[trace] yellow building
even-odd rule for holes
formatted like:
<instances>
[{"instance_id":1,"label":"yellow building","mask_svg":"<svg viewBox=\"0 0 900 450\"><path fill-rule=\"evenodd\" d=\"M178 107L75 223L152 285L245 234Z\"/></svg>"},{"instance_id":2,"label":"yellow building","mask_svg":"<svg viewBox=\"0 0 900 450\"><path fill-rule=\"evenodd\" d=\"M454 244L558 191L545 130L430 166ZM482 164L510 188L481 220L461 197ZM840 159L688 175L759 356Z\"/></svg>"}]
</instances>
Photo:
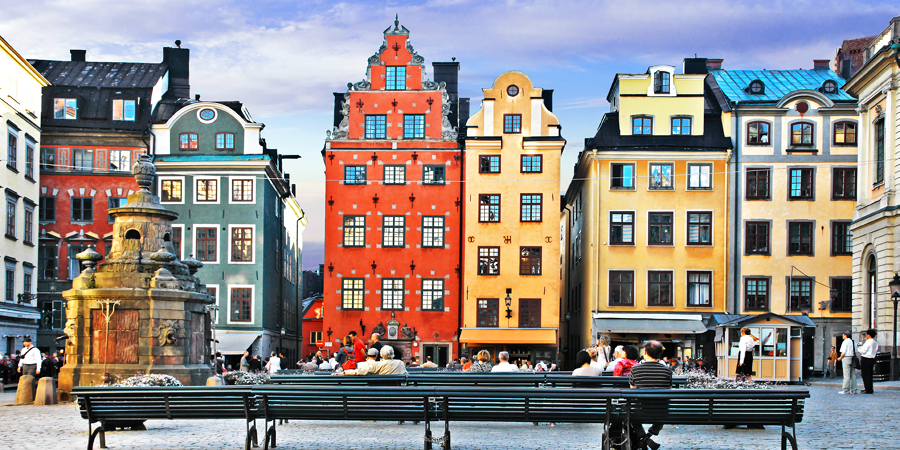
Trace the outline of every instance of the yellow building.
<instances>
[{"instance_id":1,"label":"yellow building","mask_svg":"<svg viewBox=\"0 0 900 450\"><path fill-rule=\"evenodd\" d=\"M561 137L559 121L549 108L552 91L534 87L531 80L521 72L511 71L499 75L491 88L485 89L481 109L468 120L464 169L465 173L463 266L464 306L460 341L472 356L482 349L488 349L495 359L498 351L508 351L513 359L557 361L560 285L558 228L560 159L565 140Z\"/></svg>"},{"instance_id":2,"label":"yellow building","mask_svg":"<svg viewBox=\"0 0 900 450\"><path fill-rule=\"evenodd\" d=\"M577 351L592 344L601 335L608 335L615 344L639 344L652 338L665 343L667 357L711 357L715 351L705 323L713 313L726 312L729 202L727 163L731 148L727 102L710 89L705 69L696 71L686 60L686 73L676 74L674 66L651 66L645 74L617 74L608 95L611 111L604 115L595 137L588 139L576 166L574 180L566 191L563 229L567 236L564 299L564 317L568 318L566 357L572 359Z\"/></svg>"}]
</instances>

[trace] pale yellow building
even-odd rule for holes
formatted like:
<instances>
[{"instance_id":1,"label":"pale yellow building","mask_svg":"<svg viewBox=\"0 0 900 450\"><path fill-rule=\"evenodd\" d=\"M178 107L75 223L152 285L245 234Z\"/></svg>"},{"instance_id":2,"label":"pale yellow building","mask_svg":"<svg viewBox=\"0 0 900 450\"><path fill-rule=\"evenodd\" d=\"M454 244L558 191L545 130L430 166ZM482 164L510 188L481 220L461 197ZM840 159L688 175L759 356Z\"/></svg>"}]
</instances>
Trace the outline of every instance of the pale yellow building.
<instances>
[{"instance_id":1,"label":"pale yellow building","mask_svg":"<svg viewBox=\"0 0 900 450\"><path fill-rule=\"evenodd\" d=\"M559 224L559 184L561 151L565 145L558 119L548 107L553 92L534 87L531 80L521 72L512 71L500 74L491 88L485 89L481 109L468 120L464 166L463 319L460 341L471 356L483 349L489 350L495 359L498 351L508 351L513 359L545 360L551 362L557 361L560 300L560 273L557 265L560 261Z\"/></svg>"}]
</instances>

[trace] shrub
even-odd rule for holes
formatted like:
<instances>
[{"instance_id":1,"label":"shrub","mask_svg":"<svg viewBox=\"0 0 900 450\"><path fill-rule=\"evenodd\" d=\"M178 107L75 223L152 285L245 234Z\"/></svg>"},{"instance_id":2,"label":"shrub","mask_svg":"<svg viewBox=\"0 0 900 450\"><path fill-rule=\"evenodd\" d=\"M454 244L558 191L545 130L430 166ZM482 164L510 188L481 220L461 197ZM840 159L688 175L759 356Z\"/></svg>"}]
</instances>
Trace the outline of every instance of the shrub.
<instances>
[{"instance_id":1,"label":"shrub","mask_svg":"<svg viewBox=\"0 0 900 450\"><path fill-rule=\"evenodd\" d=\"M226 372L223 376L227 383L238 385L253 385L270 384L270 377L268 373L262 372L253 372L232 371L230 372Z\"/></svg>"},{"instance_id":2,"label":"shrub","mask_svg":"<svg viewBox=\"0 0 900 450\"><path fill-rule=\"evenodd\" d=\"M702 370L694 369L688 370L677 370L674 375L687 378L687 382L684 388L689 389L773 389L773 385L766 382L756 383L758 382L749 382L745 379L741 379L735 382L735 379L718 377L717 375L708 373Z\"/></svg>"},{"instance_id":3,"label":"shrub","mask_svg":"<svg viewBox=\"0 0 900 450\"><path fill-rule=\"evenodd\" d=\"M161 374L140 374L121 380L111 386L142 387L155 387L178 386L182 386L182 383L172 376Z\"/></svg>"}]
</instances>

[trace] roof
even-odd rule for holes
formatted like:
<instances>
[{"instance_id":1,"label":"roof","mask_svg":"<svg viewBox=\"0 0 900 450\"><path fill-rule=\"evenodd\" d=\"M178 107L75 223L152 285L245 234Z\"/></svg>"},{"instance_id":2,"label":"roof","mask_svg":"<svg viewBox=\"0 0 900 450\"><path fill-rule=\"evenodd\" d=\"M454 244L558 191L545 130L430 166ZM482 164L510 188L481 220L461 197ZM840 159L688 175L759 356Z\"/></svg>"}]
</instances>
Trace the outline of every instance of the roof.
<instances>
[{"instance_id":1,"label":"roof","mask_svg":"<svg viewBox=\"0 0 900 450\"><path fill-rule=\"evenodd\" d=\"M181 109L185 106L199 102L199 100L184 98L164 98L157 103L152 115L151 121L155 124L165 123ZM240 101L212 101L211 103L217 103L231 109L247 122L252 123L254 122L247 112L243 105Z\"/></svg>"},{"instance_id":2,"label":"roof","mask_svg":"<svg viewBox=\"0 0 900 450\"><path fill-rule=\"evenodd\" d=\"M186 156L164 155L156 155L154 158L154 162L158 161L171 162L188 162L211 161L268 161L272 159L267 154L250 154L248 155L194 155Z\"/></svg>"},{"instance_id":3,"label":"roof","mask_svg":"<svg viewBox=\"0 0 900 450\"><path fill-rule=\"evenodd\" d=\"M840 48L838 48L842 51L846 51L847 53L851 53L861 51L873 41L877 36L873 35L871 36L858 38L846 40L844 40Z\"/></svg>"},{"instance_id":4,"label":"roof","mask_svg":"<svg viewBox=\"0 0 900 450\"><path fill-rule=\"evenodd\" d=\"M169 67L164 63L139 63L105 62L66 61L46 60L28 60L52 85L61 86L89 87L124 88L153 88L166 73Z\"/></svg>"},{"instance_id":5,"label":"roof","mask_svg":"<svg viewBox=\"0 0 900 450\"><path fill-rule=\"evenodd\" d=\"M805 327L816 327L816 324L806 315L791 314L787 315L781 315L773 313L767 313L763 314L752 314L748 315L730 314L712 314L707 325L711 327L726 326L735 327L742 326L747 323L752 322L756 322L768 317L776 318L789 321Z\"/></svg>"},{"instance_id":6,"label":"roof","mask_svg":"<svg viewBox=\"0 0 900 450\"><path fill-rule=\"evenodd\" d=\"M825 68L807 70L709 70L726 97L733 102L752 102L763 103L767 102L776 103L781 99L792 92L800 90L818 90L826 80L834 80L840 88L845 81L832 70ZM856 103L855 99L839 88L835 94L822 94L837 103ZM765 86L764 93L758 95L749 93L745 90L753 80L761 80Z\"/></svg>"},{"instance_id":7,"label":"roof","mask_svg":"<svg viewBox=\"0 0 900 450\"><path fill-rule=\"evenodd\" d=\"M724 134L720 114L704 115L704 135L619 135L619 112L605 113L595 136L586 140L585 147L591 149L595 148L599 150L618 150L625 149L630 150L685 151L725 151L733 148L731 139Z\"/></svg>"}]
</instances>

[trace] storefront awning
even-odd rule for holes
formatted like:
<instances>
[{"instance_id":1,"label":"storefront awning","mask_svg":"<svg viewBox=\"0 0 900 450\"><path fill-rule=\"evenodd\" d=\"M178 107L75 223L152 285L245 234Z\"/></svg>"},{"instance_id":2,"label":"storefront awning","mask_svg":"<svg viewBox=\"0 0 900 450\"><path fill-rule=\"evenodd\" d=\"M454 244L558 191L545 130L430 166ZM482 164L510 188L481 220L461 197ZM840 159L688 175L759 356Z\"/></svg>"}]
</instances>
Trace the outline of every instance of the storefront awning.
<instances>
[{"instance_id":1,"label":"storefront awning","mask_svg":"<svg viewBox=\"0 0 900 450\"><path fill-rule=\"evenodd\" d=\"M41 314L39 312L32 310L28 310L13 308L0 307L0 317L16 318L21 319L29 319L36 320L41 318Z\"/></svg>"},{"instance_id":2,"label":"storefront awning","mask_svg":"<svg viewBox=\"0 0 900 450\"><path fill-rule=\"evenodd\" d=\"M216 351L220 352L224 355L239 355L248 350L251 345L261 336L257 333L238 333L219 331L216 334Z\"/></svg>"},{"instance_id":3,"label":"storefront awning","mask_svg":"<svg viewBox=\"0 0 900 450\"><path fill-rule=\"evenodd\" d=\"M645 317L605 317L592 319L595 333L627 333L650 334L698 334L709 331L700 318L681 318L644 316Z\"/></svg>"},{"instance_id":4,"label":"storefront awning","mask_svg":"<svg viewBox=\"0 0 900 450\"><path fill-rule=\"evenodd\" d=\"M463 328L461 331L460 342L470 344L526 344L557 345L557 330L554 328L539 328L533 329L511 328Z\"/></svg>"}]
</instances>

